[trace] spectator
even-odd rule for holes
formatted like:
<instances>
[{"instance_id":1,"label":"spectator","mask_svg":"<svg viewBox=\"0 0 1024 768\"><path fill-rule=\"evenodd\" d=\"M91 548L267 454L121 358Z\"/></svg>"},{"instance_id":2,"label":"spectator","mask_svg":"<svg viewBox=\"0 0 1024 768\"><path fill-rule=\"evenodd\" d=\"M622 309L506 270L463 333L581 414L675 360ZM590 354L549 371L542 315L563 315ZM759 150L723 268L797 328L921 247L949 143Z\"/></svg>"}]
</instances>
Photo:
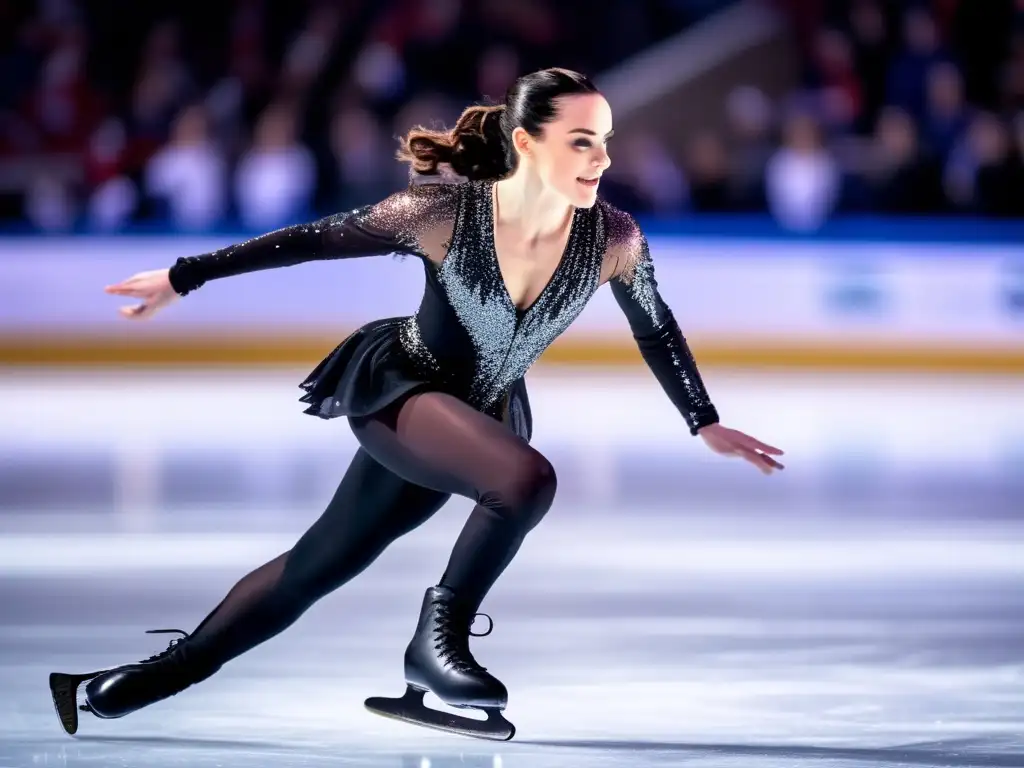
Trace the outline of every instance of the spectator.
<instances>
[{"instance_id":1,"label":"spectator","mask_svg":"<svg viewBox=\"0 0 1024 768\"><path fill-rule=\"evenodd\" d=\"M241 159L235 178L235 192L240 218L245 227L260 230L277 228L309 215L316 184L316 165L311 153L297 138L297 116L292 105L276 104L270 106L259 119L252 146Z\"/></svg>"},{"instance_id":2,"label":"spectator","mask_svg":"<svg viewBox=\"0 0 1024 768\"><path fill-rule=\"evenodd\" d=\"M698 134L690 143L686 167L690 191L690 201L692 210L705 213L724 212L733 208L729 173L730 169L724 144L719 135L711 131Z\"/></svg>"},{"instance_id":3,"label":"spectator","mask_svg":"<svg viewBox=\"0 0 1024 768\"><path fill-rule=\"evenodd\" d=\"M92 135L86 161L86 186L89 191L88 208L88 222L91 227L104 230L119 230L128 223L138 207L139 195L136 185L127 174L126 155L127 146L125 129L120 120L108 119Z\"/></svg>"},{"instance_id":4,"label":"spectator","mask_svg":"<svg viewBox=\"0 0 1024 768\"><path fill-rule=\"evenodd\" d=\"M976 163L976 168L968 206L971 211L989 216L1002 217L1024 215L1024 171L1019 156L1014 151L1006 125L994 115L986 113L978 116L971 125L969 137L970 151Z\"/></svg>"},{"instance_id":5,"label":"spectator","mask_svg":"<svg viewBox=\"0 0 1024 768\"><path fill-rule=\"evenodd\" d=\"M914 5L907 10L903 19L903 27L905 48L895 59L890 69L888 81L888 103L906 110L917 120L924 116L928 73L935 64L948 60L941 43L937 26L926 6Z\"/></svg>"},{"instance_id":6,"label":"spectator","mask_svg":"<svg viewBox=\"0 0 1024 768\"><path fill-rule=\"evenodd\" d=\"M874 209L888 214L919 214L934 213L942 209L940 167L921 148L915 123L907 112L897 107L889 107L880 117L876 132L872 163L869 170L869 185Z\"/></svg>"},{"instance_id":7,"label":"spectator","mask_svg":"<svg viewBox=\"0 0 1024 768\"><path fill-rule=\"evenodd\" d=\"M501 99L509 87L520 74L520 60L516 50L508 46L502 45L488 47L482 55L477 72L477 91L484 97L496 103Z\"/></svg>"},{"instance_id":8,"label":"spectator","mask_svg":"<svg viewBox=\"0 0 1024 768\"><path fill-rule=\"evenodd\" d=\"M815 53L819 80L818 89L819 107L828 127L849 130L857 126L864 112L864 97L862 81L855 69L853 49L848 38L838 30L826 28L820 31L816 40Z\"/></svg>"},{"instance_id":9,"label":"spectator","mask_svg":"<svg viewBox=\"0 0 1024 768\"><path fill-rule=\"evenodd\" d=\"M399 186L404 170L394 162L395 145L391 143L377 118L368 110L358 107L340 110L334 117L331 134L331 147L336 180L336 189L333 195L333 206L339 209L351 209L370 200L382 199Z\"/></svg>"},{"instance_id":10,"label":"spectator","mask_svg":"<svg viewBox=\"0 0 1024 768\"><path fill-rule=\"evenodd\" d=\"M147 196L159 203L166 211L174 225L189 230L204 229L219 223L226 211L226 164L218 149L209 139L204 110L198 106L191 106L183 111L176 120L170 144L158 151L149 161L145 175L145 189Z\"/></svg>"},{"instance_id":11,"label":"spectator","mask_svg":"<svg viewBox=\"0 0 1024 768\"><path fill-rule=\"evenodd\" d=\"M751 87L738 87L731 92L726 102L728 123L729 153L732 163L730 171L731 187L730 198L737 210L760 211L765 210L764 177L766 168L774 149L772 142L773 107L767 96L761 90Z\"/></svg>"},{"instance_id":12,"label":"spectator","mask_svg":"<svg viewBox=\"0 0 1024 768\"><path fill-rule=\"evenodd\" d=\"M92 131L101 120L103 107L99 96L87 78L85 68L86 46L85 31L77 26L62 32L60 42L44 63L38 88L29 97L27 107L29 119L37 127L41 142L40 148L53 153L83 151Z\"/></svg>"},{"instance_id":13,"label":"spectator","mask_svg":"<svg viewBox=\"0 0 1024 768\"><path fill-rule=\"evenodd\" d=\"M969 115L964 96L964 82L959 69L951 63L942 62L932 66L928 73L927 104L924 122L928 147L938 158L945 160L958 139L962 136L969 122Z\"/></svg>"},{"instance_id":14,"label":"spectator","mask_svg":"<svg viewBox=\"0 0 1024 768\"><path fill-rule=\"evenodd\" d=\"M884 12L877 0L853 0L849 14L849 24L856 67L863 89L863 108L858 129L867 132L874 126L885 101L887 72L891 51L891 43Z\"/></svg>"},{"instance_id":15,"label":"spectator","mask_svg":"<svg viewBox=\"0 0 1024 768\"><path fill-rule=\"evenodd\" d=\"M686 195L686 182L683 172L659 140L652 134L645 132L634 132L619 144L612 166L620 164L622 172L616 177L622 179L630 186L637 196L635 203L637 210L661 215L677 213L683 209Z\"/></svg>"},{"instance_id":16,"label":"spectator","mask_svg":"<svg viewBox=\"0 0 1024 768\"><path fill-rule=\"evenodd\" d=\"M814 230L823 225L835 209L839 198L841 179L837 163L824 145L820 126L814 118L806 113L798 113L788 119L785 125L783 146L770 158L766 173L766 189L769 209L778 222L786 228L797 230Z\"/></svg>"}]
</instances>

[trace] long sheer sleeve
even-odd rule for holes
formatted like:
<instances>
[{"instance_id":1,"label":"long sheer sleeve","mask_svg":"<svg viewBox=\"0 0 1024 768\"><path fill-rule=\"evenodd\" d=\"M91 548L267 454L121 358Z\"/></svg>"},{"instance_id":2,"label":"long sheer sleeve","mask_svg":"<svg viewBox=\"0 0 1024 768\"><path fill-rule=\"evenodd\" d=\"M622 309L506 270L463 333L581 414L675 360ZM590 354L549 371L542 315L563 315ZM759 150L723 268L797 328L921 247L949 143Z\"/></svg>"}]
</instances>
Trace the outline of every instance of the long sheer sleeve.
<instances>
[{"instance_id":1,"label":"long sheer sleeve","mask_svg":"<svg viewBox=\"0 0 1024 768\"><path fill-rule=\"evenodd\" d=\"M450 237L456 206L457 186L448 184L425 184L400 191L375 204L336 214L308 223L289 226L206 254L179 258L170 270L170 281L176 292L184 296L210 280L262 270L295 265L312 261L401 253L430 258L431 243L440 242Z\"/></svg>"},{"instance_id":2,"label":"long sheer sleeve","mask_svg":"<svg viewBox=\"0 0 1024 768\"><path fill-rule=\"evenodd\" d=\"M610 268L612 293L626 317L642 357L671 401L683 416L692 434L696 435L700 428L719 421L719 417L703 382L693 355L672 312L660 295L647 239L632 216L609 206L604 210L607 241L606 262Z\"/></svg>"}]
</instances>

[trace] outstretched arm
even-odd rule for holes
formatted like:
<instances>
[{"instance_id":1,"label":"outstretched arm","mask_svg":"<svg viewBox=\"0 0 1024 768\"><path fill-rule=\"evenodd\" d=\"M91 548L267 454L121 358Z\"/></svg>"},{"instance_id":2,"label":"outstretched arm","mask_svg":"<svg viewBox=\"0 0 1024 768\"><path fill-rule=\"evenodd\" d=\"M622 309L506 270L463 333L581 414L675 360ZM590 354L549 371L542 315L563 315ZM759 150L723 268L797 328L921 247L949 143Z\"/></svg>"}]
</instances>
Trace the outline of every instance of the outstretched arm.
<instances>
[{"instance_id":1,"label":"outstretched arm","mask_svg":"<svg viewBox=\"0 0 1024 768\"><path fill-rule=\"evenodd\" d=\"M351 258L392 253L409 253L437 262L444 258L445 243L451 236L458 191L455 185L432 184L412 187L387 197L384 201L348 212L336 214L311 223L290 226L206 254L179 258L171 268L139 273L124 281L106 288L107 293L140 299L142 303L120 308L121 315L133 319L146 319L162 308L213 279L318 260Z\"/></svg>"},{"instance_id":2,"label":"outstretched arm","mask_svg":"<svg viewBox=\"0 0 1024 768\"><path fill-rule=\"evenodd\" d=\"M351 258L392 253L408 253L430 258L431 245L423 243L438 229L450 228L454 191L452 186L430 185L410 188L394 194L381 202L323 218L314 222L287 227L202 255L179 258L169 273L170 282L178 295L184 295L213 279L319 260Z\"/></svg>"},{"instance_id":3,"label":"outstretched arm","mask_svg":"<svg viewBox=\"0 0 1024 768\"><path fill-rule=\"evenodd\" d=\"M719 454L744 458L766 473L784 467L771 456L782 455L782 451L736 430L723 427L700 374L694 357L670 309L660 295L648 243L642 231L633 218L617 210L611 210L606 221L609 243L605 259L613 295L625 315L642 356L673 403L683 416L693 435L700 435L711 450Z\"/></svg>"},{"instance_id":4,"label":"outstretched arm","mask_svg":"<svg viewBox=\"0 0 1024 768\"><path fill-rule=\"evenodd\" d=\"M672 312L660 295L647 240L633 218L616 211L625 220L610 228L607 260L611 271L610 283L613 295L625 315L642 357L672 402L683 416L692 434L696 435L701 428L719 422L719 417L703 382L695 360Z\"/></svg>"}]
</instances>

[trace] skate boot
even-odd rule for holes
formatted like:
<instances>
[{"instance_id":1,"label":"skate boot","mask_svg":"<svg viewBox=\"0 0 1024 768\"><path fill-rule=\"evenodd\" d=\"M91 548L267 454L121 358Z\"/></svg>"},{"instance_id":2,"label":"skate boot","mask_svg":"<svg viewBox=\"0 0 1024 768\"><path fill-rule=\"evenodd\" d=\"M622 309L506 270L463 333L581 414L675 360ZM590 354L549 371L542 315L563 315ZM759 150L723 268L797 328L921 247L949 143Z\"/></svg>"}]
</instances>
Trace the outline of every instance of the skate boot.
<instances>
[{"instance_id":1,"label":"skate boot","mask_svg":"<svg viewBox=\"0 0 1024 768\"><path fill-rule=\"evenodd\" d=\"M508 694L505 686L474 660L469 648L469 636L487 636L493 628L493 621L486 632L477 634L470 631L475 614L459 605L452 590L440 585L426 590L416 631L405 652L406 694L400 698L373 697L366 701L366 707L375 713L416 724L463 735L496 740L510 740L516 728L500 714L507 704ZM428 690L451 707L483 710L487 715L487 721L458 716L426 707L422 701Z\"/></svg>"},{"instance_id":2,"label":"skate boot","mask_svg":"<svg viewBox=\"0 0 1024 768\"><path fill-rule=\"evenodd\" d=\"M57 713L66 732L73 735L78 730L78 710L89 712L102 719L115 719L172 696L215 673L220 666L201 666L186 657L188 634L180 629L150 630L151 634L180 633L183 637L172 640L165 651L136 663L82 675L51 673L49 680L51 693ZM77 699L78 687L86 681L85 704L79 705Z\"/></svg>"}]
</instances>

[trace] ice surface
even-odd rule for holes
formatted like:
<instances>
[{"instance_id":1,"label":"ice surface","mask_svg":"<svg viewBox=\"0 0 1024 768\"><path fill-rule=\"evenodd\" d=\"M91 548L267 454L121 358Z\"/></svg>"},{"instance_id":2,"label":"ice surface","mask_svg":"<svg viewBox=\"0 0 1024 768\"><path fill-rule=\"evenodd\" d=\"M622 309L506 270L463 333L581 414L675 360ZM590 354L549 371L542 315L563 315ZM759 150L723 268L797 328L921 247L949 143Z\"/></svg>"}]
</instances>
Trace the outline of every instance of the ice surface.
<instances>
[{"instance_id":1,"label":"ice surface","mask_svg":"<svg viewBox=\"0 0 1024 768\"><path fill-rule=\"evenodd\" d=\"M352 448L343 428L296 414L291 379L213 377L172 380L160 374L144 390L168 403L151 415L137 386L117 380L0 379L0 607L0 766L265 767L312 766L538 768L865 766L1024 766L1024 524L1018 453L1024 425L1019 383L787 381L719 382L730 423L789 449L787 473L771 479L701 453L698 444L663 418L655 386L645 380L541 378L533 385L539 444L558 456L561 496L482 607L496 622L493 635L472 640L476 657L508 685L516 740L497 745L420 729L366 713L363 698L402 693L401 661L424 590L439 576L469 505L458 501L394 546L354 582L316 604L293 628L231 663L202 685L118 721L101 721L84 713L78 737L63 734L49 699L47 673L85 671L143 658L163 649L169 637L142 634L149 628L192 628L240 575L288 547L317 514ZM246 481L229 488L216 476L176 486L170 454L207 447L233 462ZM316 446L320 463L300 490L292 490L292 455ZM605 420L574 431L572 412L608 400L616 394ZM642 419L625 406L640 396Z\"/></svg>"}]
</instances>

